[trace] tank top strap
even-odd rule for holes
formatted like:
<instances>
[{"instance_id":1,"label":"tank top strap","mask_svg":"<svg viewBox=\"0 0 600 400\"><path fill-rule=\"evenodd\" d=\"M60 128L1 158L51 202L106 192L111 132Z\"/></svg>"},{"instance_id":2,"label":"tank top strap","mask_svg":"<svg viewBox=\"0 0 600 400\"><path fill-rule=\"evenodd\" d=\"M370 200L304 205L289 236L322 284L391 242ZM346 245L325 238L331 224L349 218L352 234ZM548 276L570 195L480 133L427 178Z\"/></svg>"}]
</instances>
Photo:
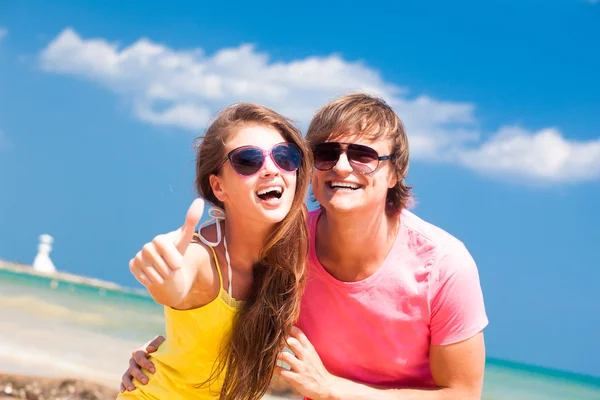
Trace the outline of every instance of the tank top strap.
<instances>
[{"instance_id":1,"label":"tank top strap","mask_svg":"<svg viewBox=\"0 0 600 400\"><path fill-rule=\"evenodd\" d=\"M223 283L223 279L217 255L215 250L213 246L208 246L211 250L219 277L220 286L219 289L220 291L224 288ZM195 232L194 235L195 239L199 238L199 236L197 232ZM202 243L199 240L198 243Z\"/></svg>"}]
</instances>

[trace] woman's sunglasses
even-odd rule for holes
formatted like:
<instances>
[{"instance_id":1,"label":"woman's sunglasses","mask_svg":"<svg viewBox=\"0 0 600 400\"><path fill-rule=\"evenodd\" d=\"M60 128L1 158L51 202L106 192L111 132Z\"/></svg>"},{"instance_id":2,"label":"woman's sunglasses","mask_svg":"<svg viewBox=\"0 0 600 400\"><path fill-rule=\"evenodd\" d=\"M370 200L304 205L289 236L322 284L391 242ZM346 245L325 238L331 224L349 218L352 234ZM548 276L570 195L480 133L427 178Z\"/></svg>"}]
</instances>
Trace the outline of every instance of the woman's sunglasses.
<instances>
[{"instance_id":1,"label":"woman's sunglasses","mask_svg":"<svg viewBox=\"0 0 600 400\"><path fill-rule=\"evenodd\" d=\"M379 156L377 151L367 146L353 143L333 142L325 142L316 145L313 150L315 166L318 170L324 171L331 170L337 164L342 153L345 152L350 165L354 171L360 174L369 174L375 172L379 166L379 162L390 159L392 155Z\"/></svg>"},{"instance_id":2,"label":"woman's sunglasses","mask_svg":"<svg viewBox=\"0 0 600 400\"><path fill-rule=\"evenodd\" d=\"M263 166L267 156L271 157L277 167L281 170L287 172L292 172L297 170L301 164L302 158L301 152L297 145L293 143L286 142L277 144L267 151L255 146L250 145L239 147L229 152L223 161L215 171L215 173L220 169L227 160L229 160L233 168L239 175L247 177L256 174Z\"/></svg>"}]
</instances>

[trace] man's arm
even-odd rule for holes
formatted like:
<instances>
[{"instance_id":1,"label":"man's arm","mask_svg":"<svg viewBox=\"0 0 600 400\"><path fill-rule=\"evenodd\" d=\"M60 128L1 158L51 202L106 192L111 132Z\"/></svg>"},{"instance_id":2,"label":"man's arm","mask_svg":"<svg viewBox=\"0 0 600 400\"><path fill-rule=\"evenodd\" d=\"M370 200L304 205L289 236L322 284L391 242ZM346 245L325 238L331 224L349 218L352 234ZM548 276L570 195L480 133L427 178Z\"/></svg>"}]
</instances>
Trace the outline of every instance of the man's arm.
<instances>
[{"instance_id":1,"label":"man's arm","mask_svg":"<svg viewBox=\"0 0 600 400\"><path fill-rule=\"evenodd\" d=\"M369 399L386 400L471 400L480 399L482 388L485 363L485 346L482 332L462 342L446 345L434 345L430 347L430 365L436 388L428 389L394 389L378 387L343 379L332 375L326 370L314 348L302 331L295 327L287 344L296 356L285 352L280 353L279 359L291 365L291 371L277 367L276 373L286 379L302 394L314 400L365 400Z\"/></svg>"},{"instance_id":2,"label":"man's arm","mask_svg":"<svg viewBox=\"0 0 600 400\"><path fill-rule=\"evenodd\" d=\"M386 389L374 387L335 377L328 399L361 400L367 399L396 400L410 400L414 399L425 400L473 400L481 398L485 361L485 350L483 333L481 332L473 337L462 342L448 345L436 346L430 346L430 365L436 388L426 390L422 389Z\"/></svg>"}]
</instances>

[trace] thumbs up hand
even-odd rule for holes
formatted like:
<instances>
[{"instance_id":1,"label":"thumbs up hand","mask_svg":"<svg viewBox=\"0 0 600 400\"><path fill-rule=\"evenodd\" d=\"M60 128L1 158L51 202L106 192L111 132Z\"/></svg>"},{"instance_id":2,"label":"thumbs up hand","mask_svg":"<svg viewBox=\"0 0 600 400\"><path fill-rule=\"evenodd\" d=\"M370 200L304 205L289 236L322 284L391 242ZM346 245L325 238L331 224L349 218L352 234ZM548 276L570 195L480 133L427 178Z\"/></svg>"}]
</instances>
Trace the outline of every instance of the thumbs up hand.
<instances>
[{"instance_id":1,"label":"thumbs up hand","mask_svg":"<svg viewBox=\"0 0 600 400\"><path fill-rule=\"evenodd\" d=\"M129 263L130 269L135 278L148 289L158 303L163 304L177 302L187 295L193 279L193 274L185 270L192 267L184 264L184 257L192 240L196 227L203 214L204 206L204 201L199 198L192 203L187 212L184 224L178 229L169 233L156 236L151 242L146 243L143 247Z\"/></svg>"}]
</instances>

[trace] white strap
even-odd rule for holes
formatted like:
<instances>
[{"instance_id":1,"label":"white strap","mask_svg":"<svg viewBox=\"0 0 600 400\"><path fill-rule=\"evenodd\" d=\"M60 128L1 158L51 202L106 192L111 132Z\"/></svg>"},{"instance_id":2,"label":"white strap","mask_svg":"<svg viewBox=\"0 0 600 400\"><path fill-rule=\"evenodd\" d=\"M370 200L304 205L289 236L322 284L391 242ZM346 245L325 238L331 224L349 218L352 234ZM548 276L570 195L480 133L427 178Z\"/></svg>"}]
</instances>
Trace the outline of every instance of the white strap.
<instances>
[{"instance_id":1,"label":"white strap","mask_svg":"<svg viewBox=\"0 0 600 400\"><path fill-rule=\"evenodd\" d=\"M229 280L228 293L232 298L232 269L230 263L230 257L228 252L227 243L225 235L221 235L221 230L220 221L225 220L225 214L223 210L219 208L215 207L211 207L208 211L208 213L211 218L199 226L198 232L198 236L201 241L208 246L215 247L221 242L221 238L223 237L225 252L226 259L228 268L228 276ZM204 238L201 233L202 228L209 225L214 222L216 223L217 237L216 242L211 242Z\"/></svg>"},{"instance_id":2,"label":"white strap","mask_svg":"<svg viewBox=\"0 0 600 400\"><path fill-rule=\"evenodd\" d=\"M223 210L219 208L215 207L211 207L208 211L210 218L199 226L198 233L199 239L205 244L212 247L216 247L220 243L221 239L221 228L219 222L225 219L225 214ZM202 228L209 225L214 222L216 222L217 238L217 242L211 242L204 238L201 233Z\"/></svg>"},{"instance_id":3,"label":"white strap","mask_svg":"<svg viewBox=\"0 0 600 400\"><path fill-rule=\"evenodd\" d=\"M228 277L229 279L228 292L231 297L233 297L232 292L232 269L230 263L230 257L228 251L226 238L225 234L223 237L224 241L225 253L228 269Z\"/></svg>"}]
</instances>

